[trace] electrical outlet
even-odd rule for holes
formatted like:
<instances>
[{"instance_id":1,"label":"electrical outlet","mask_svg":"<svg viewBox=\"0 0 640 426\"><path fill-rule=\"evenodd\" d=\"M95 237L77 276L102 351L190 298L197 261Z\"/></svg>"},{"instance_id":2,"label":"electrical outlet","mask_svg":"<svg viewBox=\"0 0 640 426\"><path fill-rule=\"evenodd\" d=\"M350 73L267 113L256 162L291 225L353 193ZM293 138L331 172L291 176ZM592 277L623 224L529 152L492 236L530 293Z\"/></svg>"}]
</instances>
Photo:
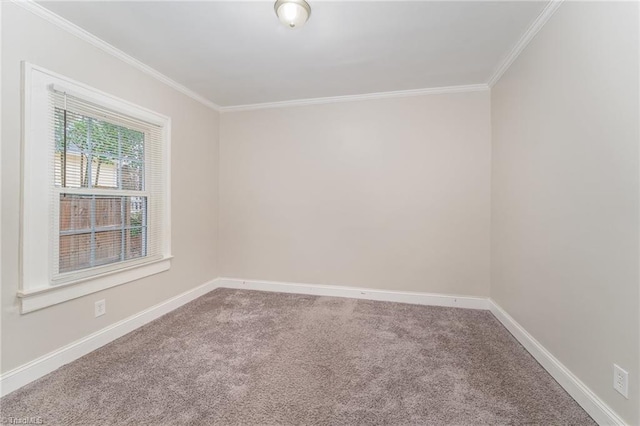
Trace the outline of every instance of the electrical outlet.
<instances>
[{"instance_id":1,"label":"electrical outlet","mask_svg":"<svg viewBox=\"0 0 640 426\"><path fill-rule=\"evenodd\" d=\"M103 316L106 312L106 303L105 299L103 299L96 302L95 303L95 317Z\"/></svg>"},{"instance_id":2,"label":"electrical outlet","mask_svg":"<svg viewBox=\"0 0 640 426\"><path fill-rule=\"evenodd\" d=\"M628 399L628 372L623 369L614 363L614 386L613 384L614 389L624 396L624 397Z\"/></svg>"}]
</instances>

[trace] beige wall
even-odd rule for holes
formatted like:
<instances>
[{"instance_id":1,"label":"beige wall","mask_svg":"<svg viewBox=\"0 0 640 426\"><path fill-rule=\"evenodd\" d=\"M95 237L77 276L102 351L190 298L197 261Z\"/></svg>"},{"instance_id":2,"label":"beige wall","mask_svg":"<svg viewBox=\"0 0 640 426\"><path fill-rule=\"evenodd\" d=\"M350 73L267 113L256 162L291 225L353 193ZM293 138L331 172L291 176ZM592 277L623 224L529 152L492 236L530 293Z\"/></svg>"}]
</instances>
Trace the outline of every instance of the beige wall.
<instances>
[{"instance_id":1,"label":"beige wall","mask_svg":"<svg viewBox=\"0 0 640 426\"><path fill-rule=\"evenodd\" d=\"M2 287L2 373L149 307L215 278L218 274L216 246L217 232L217 210L218 114L147 75L11 3L2 4ZM18 250L20 179L20 63L23 59L173 118L172 119L172 230L174 259L170 271L26 315L19 315L16 294L18 287ZM103 298L107 301L107 315L94 319L94 301Z\"/></svg>"},{"instance_id":2,"label":"beige wall","mask_svg":"<svg viewBox=\"0 0 640 426\"><path fill-rule=\"evenodd\" d=\"M218 276L455 294L491 296L602 399L632 424L639 423L639 258L640 212L638 100L638 4L565 3L490 93L486 92L424 96L229 113L221 116L137 70L14 5L5 2L2 13L2 373ZM173 118L172 150L173 263L171 271L22 316L17 306L20 154L20 60L32 62ZM614 362L630 371L630 400L623 398L612 390L612 366ZM107 315L93 319L93 301L107 299Z\"/></svg>"},{"instance_id":3,"label":"beige wall","mask_svg":"<svg viewBox=\"0 0 640 426\"><path fill-rule=\"evenodd\" d=\"M221 115L220 154L220 238L222 275L229 277L365 287L382 289L487 296L489 283L490 95L485 92L435 95L227 113Z\"/></svg>"},{"instance_id":4,"label":"beige wall","mask_svg":"<svg viewBox=\"0 0 640 426\"><path fill-rule=\"evenodd\" d=\"M493 164L492 193L492 275L491 296L567 367L630 424L639 424L639 293L639 137L638 3L571 3L565 2L494 88L492 94ZM630 391L628 400L613 391L613 362L630 371Z\"/></svg>"}]
</instances>

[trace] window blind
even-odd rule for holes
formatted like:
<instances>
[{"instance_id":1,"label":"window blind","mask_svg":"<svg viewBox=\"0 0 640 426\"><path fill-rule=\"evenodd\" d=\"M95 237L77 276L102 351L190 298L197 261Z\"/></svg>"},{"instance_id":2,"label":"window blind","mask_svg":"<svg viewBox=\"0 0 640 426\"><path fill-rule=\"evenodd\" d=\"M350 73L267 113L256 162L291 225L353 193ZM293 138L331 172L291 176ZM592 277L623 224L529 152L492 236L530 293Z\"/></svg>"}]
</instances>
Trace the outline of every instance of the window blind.
<instances>
[{"instance_id":1,"label":"window blind","mask_svg":"<svg viewBox=\"0 0 640 426\"><path fill-rule=\"evenodd\" d=\"M166 183L164 173L163 130L160 126L105 107L73 95L58 87L50 87L50 151L53 167L51 179L52 244L51 251L53 270L52 281L58 283L161 258L163 248L164 198Z\"/></svg>"}]
</instances>

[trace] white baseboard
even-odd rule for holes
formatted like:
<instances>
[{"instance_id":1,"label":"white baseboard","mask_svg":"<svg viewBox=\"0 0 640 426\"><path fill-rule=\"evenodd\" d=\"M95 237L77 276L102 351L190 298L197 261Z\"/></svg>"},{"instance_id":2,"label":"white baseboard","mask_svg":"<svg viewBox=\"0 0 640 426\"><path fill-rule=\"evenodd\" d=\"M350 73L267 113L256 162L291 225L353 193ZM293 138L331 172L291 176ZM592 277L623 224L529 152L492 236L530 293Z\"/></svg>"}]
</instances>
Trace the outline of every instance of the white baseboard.
<instances>
[{"instance_id":1,"label":"white baseboard","mask_svg":"<svg viewBox=\"0 0 640 426\"><path fill-rule=\"evenodd\" d=\"M127 318L10 371L0 375L0 397L6 395L35 380L81 357L203 295L219 287L252 289L256 290L355 298L429 305L482 309L487 309L487 299L479 297L464 297L422 293L400 292L359 288L244 280L225 278L218 278Z\"/></svg>"},{"instance_id":2,"label":"white baseboard","mask_svg":"<svg viewBox=\"0 0 640 426\"><path fill-rule=\"evenodd\" d=\"M594 393L508 314L492 299L480 297L459 296L411 292L405 292L349 287L249 280L229 278L218 278L218 287L290 293L352 298L426 305L489 310L523 346L545 369L577 402L599 425L625 425L624 421Z\"/></svg>"},{"instance_id":3,"label":"white baseboard","mask_svg":"<svg viewBox=\"0 0 640 426\"><path fill-rule=\"evenodd\" d=\"M351 298L439 306L489 310L524 347L578 403L599 425L625 425L624 421L607 405L494 301L488 298L411 292L405 292L351 287L305 284L225 278L218 278L109 326L101 330L10 371L0 375L0 396L4 396L37 379L160 317L193 300L219 287L302 294Z\"/></svg>"},{"instance_id":4,"label":"white baseboard","mask_svg":"<svg viewBox=\"0 0 640 426\"><path fill-rule=\"evenodd\" d=\"M490 311L504 326L544 368L599 425L625 425L624 421L605 403L542 345L493 300L489 298L488 302Z\"/></svg>"},{"instance_id":5,"label":"white baseboard","mask_svg":"<svg viewBox=\"0 0 640 426\"><path fill-rule=\"evenodd\" d=\"M488 310L487 298L483 297L464 296L411 292L405 292L353 287L309 284L250 280L230 278L218 278L218 287L290 293L325 296L353 298L371 300L396 302L423 305L439 306Z\"/></svg>"},{"instance_id":6,"label":"white baseboard","mask_svg":"<svg viewBox=\"0 0 640 426\"><path fill-rule=\"evenodd\" d=\"M5 373L0 376L0 396L4 396L37 379L79 358L144 325L217 288L217 280L213 280L120 321L72 343Z\"/></svg>"}]
</instances>

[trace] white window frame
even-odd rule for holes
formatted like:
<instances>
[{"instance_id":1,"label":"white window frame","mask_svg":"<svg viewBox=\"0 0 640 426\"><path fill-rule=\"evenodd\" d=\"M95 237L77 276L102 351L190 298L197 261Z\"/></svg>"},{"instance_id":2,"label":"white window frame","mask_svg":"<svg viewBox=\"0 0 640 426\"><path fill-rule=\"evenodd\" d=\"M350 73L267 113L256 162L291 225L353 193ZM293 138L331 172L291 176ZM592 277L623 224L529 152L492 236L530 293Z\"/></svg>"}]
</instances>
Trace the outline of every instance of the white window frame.
<instances>
[{"instance_id":1,"label":"white window frame","mask_svg":"<svg viewBox=\"0 0 640 426\"><path fill-rule=\"evenodd\" d=\"M19 291L18 296L21 302L21 313L27 313L168 270L171 264L170 165L170 145L171 123L170 118L29 63L23 62L22 101L22 192L20 250L21 254ZM162 192L164 196L161 229L161 256L126 261L66 274L64 279L60 281L60 274L56 274L58 260L53 257L58 240L56 217L57 209L51 199L60 192L52 187L54 159L51 154L50 91L54 87L63 87L67 93L110 109L161 127L162 131L162 147L163 173L166 178Z\"/></svg>"}]
</instances>

